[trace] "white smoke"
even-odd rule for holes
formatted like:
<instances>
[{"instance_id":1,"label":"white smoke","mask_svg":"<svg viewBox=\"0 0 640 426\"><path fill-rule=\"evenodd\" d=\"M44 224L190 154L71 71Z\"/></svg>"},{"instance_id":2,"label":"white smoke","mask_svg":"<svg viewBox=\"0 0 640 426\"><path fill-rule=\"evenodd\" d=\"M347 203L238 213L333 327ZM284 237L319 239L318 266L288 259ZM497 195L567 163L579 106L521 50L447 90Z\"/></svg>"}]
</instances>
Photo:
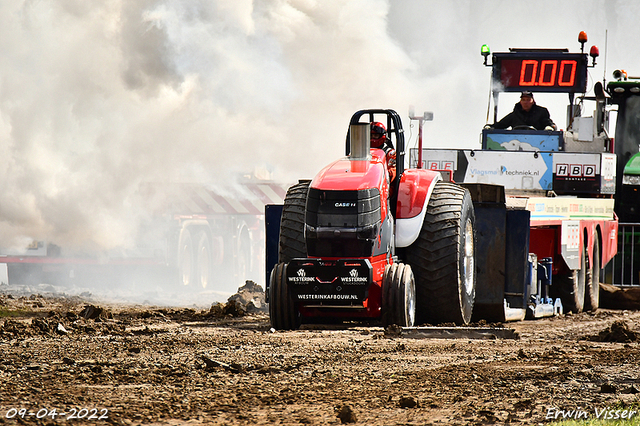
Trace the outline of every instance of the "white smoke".
<instances>
[{"instance_id":1,"label":"white smoke","mask_svg":"<svg viewBox=\"0 0 640 426\"><path fill-rule=\"evenodd\" d=\"M144 0L27 0L4 2L0 9L0 156L0 245L22 246L33 238L55 241L58 245L108 248L130 243L140 218L141 202L136 196L140 183L151 181L190 181L213 185L259 167L268 167L281 182L312 177L322 166L342 155L348 120L353 111L364 108L394 108L405 118L409 104L434 113L434 122L424 125L426 145L464 148L477 146L480 130L485 121L489 91L489 69L482 66L480 47L484 42L497 52L513 47L565 47L578 51L577 32L585 30L604 56L604 33L609 28L608 75L616 67L640 73L639 60L628 53L629 40L637 40L639 29L632 18L639 15L640 7L632 1L541 2L452 0L448 2L400 0L216 0L212 1ZM556 123L564 123L564 98L556 105L544 95L536 101L549 107ZM501 100L501 116L510 110L516 100ZM592 82L603 77L599 67L590 76Z\"/></svg>"}]
</instances>

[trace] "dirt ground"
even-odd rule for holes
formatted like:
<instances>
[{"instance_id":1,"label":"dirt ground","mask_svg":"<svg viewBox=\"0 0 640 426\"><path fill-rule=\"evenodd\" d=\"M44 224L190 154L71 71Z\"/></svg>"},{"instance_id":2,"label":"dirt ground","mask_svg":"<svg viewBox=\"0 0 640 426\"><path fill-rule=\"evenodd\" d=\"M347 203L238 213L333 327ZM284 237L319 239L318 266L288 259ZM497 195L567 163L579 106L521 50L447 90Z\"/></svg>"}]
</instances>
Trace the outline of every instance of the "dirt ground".
<instances>
[{"instance_id":1,"label":"dirt ground","mask_svg":"<svg viewBox=\"0 0 640 426\"><path fill-rule=\"evenodd\" d=\"M0 424L192 424L196 425L293 424L313 425L350 423L368 425L491 424L544 424L555 418L587 418L623 416L622 407L630 408L637 415L640 387L639 312L610 310L507 324L519 338L472 338L464 333L454 338L417 338L373 325L307 326L297 331L281 332L270 329L268 315L244 299L202 310L106 304L89 297L0 293Z\"/></svg>"}]
</instances>

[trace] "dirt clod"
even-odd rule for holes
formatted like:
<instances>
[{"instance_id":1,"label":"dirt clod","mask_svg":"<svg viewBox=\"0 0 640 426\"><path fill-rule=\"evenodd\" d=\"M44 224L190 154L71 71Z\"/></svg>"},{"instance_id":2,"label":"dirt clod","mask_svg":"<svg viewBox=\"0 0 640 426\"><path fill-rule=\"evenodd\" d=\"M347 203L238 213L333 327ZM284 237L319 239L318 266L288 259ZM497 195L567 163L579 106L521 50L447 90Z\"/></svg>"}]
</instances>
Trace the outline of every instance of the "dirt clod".
<instances>
[{"instance_id":1,"label":"dirt clod","mask_svg":"<svg viewBox=\"0 0 640 426\"><path fill-rule=\"evenodd\" d=\"M628 325L625 321L619 320L620 321L615 321L608 327L595 336L591 336L588 340L603 342L611 342L628 343L637 341L639 336L638 333L630 329Z\"/></svg>"},{"instance_id":2,"label":"dirt clod","mask_svg":"<svg viewBox=\"0 0 640 426\"><path fill-rule=\"evenodd\" d=\"M385 327L384 332L385 337L400 337L402 334L402 327L395 324L392 324Z\"/></svg>"},{"instance_id":3,"label":"dirt clod","mask_svg":"<svg viewBox=\"0 0 640 426\"><path fill-rule=\"evenodd\" d=\"M601 385L600 390L601 393L615 393L617 392L617 388L616 386L611 384L612 383L605 383Z\"/></svg>"},{"instance_id":4,"label":"dirt clod","mask_svg":"<svg viewBox=\"0 0 640 426\"><path fill-rule=\"evenodd\" d=\"M94 320L99 318L102 316L107 316L107 313L101 307L90 305L86 305L80 314L83 318L88 319L94 319Z\"/></svg>"},{"instance_id":5,"label":"dirt clod","mask_svg":"<svg viewBox=\"0 0 640 426\"><path fill-rule=\"evenodd\" d=\"M212 306L209 311L209 316L216 318L223 318L228 316L233 317L239 317L244 316L246 312L244 307L241 303L234 300L230 300L225 304L217 303Z\"/></svg>"},{"instance_id":6,"label":"dirt clod","mask_svg":"<svg viewBox=\"0 0 640 426\"><path fill-rule=\"evenodd\" d=\"M240 287L237 293L228 298L228 302L236 302L236 306L241 306L244 311L249 312L255 312L259 311L266 312L265 295L264 289L253 281L247 280L244 286Z\"/></svg>"},{"instance_id":7,"label":"dirt clod","mask_svg":"<svg viewBox=\"0 0 640 426\"><path fill-rule=\"evenodd\" d=\"M63 363L67 365L73 365L75 364L75 360L72 359L67 357L63 357L62 360Z\"/></svg>"},{"instance_id":8,"label":"dirt clod","mask_svg":"<svg viewBox=\"0 0 640 426\"><path fill-rule=\"evenodd\" d=\"M411 396L404 396L399 399L399 403L398 404L400 408L413 408L417 407L418 403L417 403L416 399Z\"/></svg>"},{"instance_id":9,"label":"dirt clod","mask_svg":"<svg viewBox=\"0 0 640 426\"><path fill-rule=\"evenodd\" d=\"M341 421L343 424L350 423L355 423L357 422L357 418L355 413L353 409L350 405L343 405L339 411L337 416Z\"/></svg>"},{"instance_id":10,"label":"dirt clod","mask_svg":"<svg viewBox=\"0 0 640 426\"><path fill-rule=\"evenodd\" d=\"M634 287L622 288L607 284L600 283L600 307L604 308L619 309L625 309L636 310L640 309L640 287Z\"/></svg>"}]
</instances>

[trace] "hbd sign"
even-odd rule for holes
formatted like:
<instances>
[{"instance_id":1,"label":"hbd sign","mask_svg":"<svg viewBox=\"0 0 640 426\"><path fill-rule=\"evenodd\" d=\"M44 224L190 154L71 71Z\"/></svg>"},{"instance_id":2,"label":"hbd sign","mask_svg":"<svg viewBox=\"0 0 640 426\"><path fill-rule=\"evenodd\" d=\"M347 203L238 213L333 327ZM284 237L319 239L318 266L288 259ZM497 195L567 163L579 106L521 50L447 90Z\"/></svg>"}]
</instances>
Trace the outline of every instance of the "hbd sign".
<instances>
[{"instance_id":1,"label":"hbd sign","mask_svg":"<svg viewBox=\"0 0 640 426\"><path fill-rule=\"evenodd\" d=\"M579 178L595 178L596 174L596 165L592 164L563 164L559 163L561 164L556 164L556 177Z\"/></svg>"}]
</instances>

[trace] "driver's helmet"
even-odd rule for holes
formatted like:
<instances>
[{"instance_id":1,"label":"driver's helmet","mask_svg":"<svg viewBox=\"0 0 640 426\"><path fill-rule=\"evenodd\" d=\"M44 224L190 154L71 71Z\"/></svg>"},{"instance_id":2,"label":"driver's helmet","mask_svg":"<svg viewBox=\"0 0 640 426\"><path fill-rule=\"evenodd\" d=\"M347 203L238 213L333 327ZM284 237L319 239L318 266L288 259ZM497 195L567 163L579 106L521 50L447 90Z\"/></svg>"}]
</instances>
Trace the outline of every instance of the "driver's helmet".
<instances>
[{"instance_id":1,"label":"driver's helmet","mask_svg":"<svg viewBox=\"0 0 640 426\"><path fill-rule=\"evenodd\" d=\"M370 146L373 148L381 148L386 140L386 127L380 122L371 122L370 139Z\"/></svg>"}]
</instances>

